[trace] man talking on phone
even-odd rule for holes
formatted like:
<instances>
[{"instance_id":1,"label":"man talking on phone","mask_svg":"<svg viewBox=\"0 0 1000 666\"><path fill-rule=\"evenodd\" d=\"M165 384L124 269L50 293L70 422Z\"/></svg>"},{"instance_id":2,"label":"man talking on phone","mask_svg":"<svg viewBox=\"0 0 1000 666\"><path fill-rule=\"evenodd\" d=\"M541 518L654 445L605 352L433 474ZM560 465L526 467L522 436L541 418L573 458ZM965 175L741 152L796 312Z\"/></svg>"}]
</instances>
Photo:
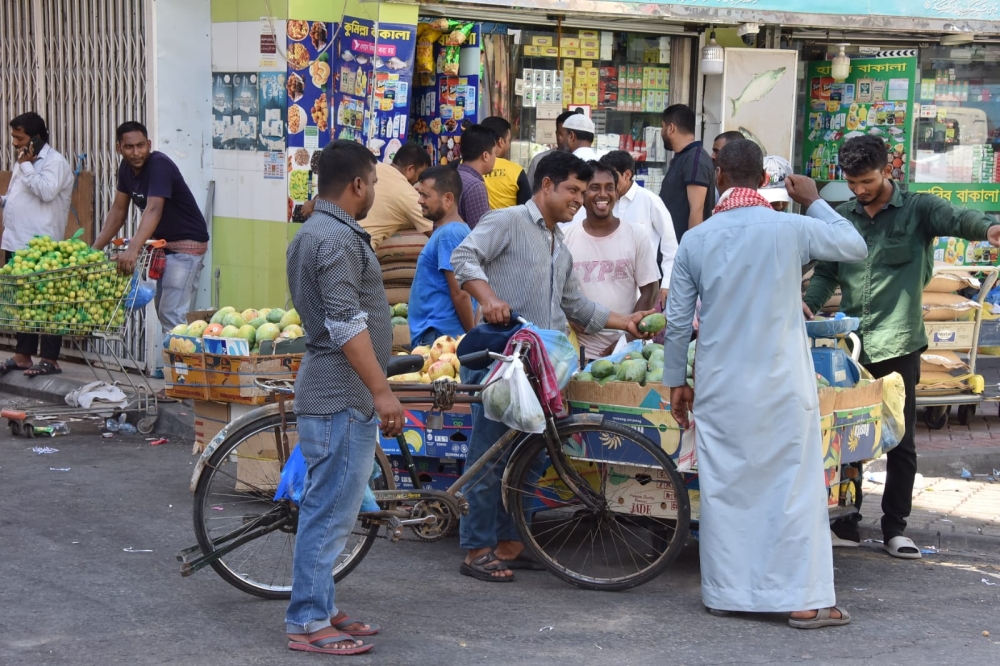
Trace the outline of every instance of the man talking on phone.
<instances>
[{"instance_id":1,"label":"man talking on phone","mask_svg":"<svg viewBox=\"0 0 1000 666\"><path fill-rule=\"evenodd\" d=\"M15 251L25 248L35 235L46 235L56 241L64 240L75 177L66 159L48 144L49 135L44 119L36 113L28 112L14 118L9 124L17 162L13 171L7 194L0 197L0 206L3 210L3 234L1 244L4 251L4 262L9 262ZM19 369L28 377L61 373L58 362L61 345L61 336L20 334L16 336L15 354L0 365L0 376ZM38 364L31 363L35 353L41 355Z\"/></svg>"}]
</instances>

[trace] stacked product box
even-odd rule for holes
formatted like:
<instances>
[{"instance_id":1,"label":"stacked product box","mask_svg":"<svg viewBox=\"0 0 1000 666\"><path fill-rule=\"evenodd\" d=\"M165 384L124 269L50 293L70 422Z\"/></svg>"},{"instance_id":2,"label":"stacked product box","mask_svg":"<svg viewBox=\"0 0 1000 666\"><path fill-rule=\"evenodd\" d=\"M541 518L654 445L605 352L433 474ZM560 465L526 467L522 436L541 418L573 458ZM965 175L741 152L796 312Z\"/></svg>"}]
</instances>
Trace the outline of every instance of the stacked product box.
<instances>
[{"instance_id":1,"label":"stacked product box","mask_svg":"<svg viewBox=\"0 0 1000 666\"><path fill-rule=\"evenodd\" d=\"M472 431L472 416L468 405L455 405L452 410L442 414L442 427L435 429L427 428L430 411L419 409L406 409L403 436L415 463L422 484L433 489L446 490L462 473ZM381 447L390 460L397 488L413 487L402 456L398 439L381 436Z\"/></svg>"},{"instance_id":2,"label":"stacked product box","mask_svg":"<svg viewBox=\"0 0 1000 666\"><path fill-rule=\"evenodd\" d=\"M554 103L563 104L564 100L563 83L563 71L551 69L532 69L526 68L523 73L524 89L523 101L525 107L535 107L541 104L549 104Z\"/></svg>"}]
</instances>

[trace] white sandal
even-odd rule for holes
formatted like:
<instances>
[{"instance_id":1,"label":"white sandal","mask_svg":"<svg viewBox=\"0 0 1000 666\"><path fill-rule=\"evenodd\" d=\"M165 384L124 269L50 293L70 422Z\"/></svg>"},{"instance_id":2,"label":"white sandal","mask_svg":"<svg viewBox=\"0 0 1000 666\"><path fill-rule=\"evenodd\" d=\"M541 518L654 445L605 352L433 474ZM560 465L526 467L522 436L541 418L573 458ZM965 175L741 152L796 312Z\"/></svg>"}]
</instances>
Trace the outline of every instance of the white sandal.
<instances>
[{"instance_id":1,"label":"white sandal","mask_svg":"<svg viewBox=\"0 0 1000 666\"><path fill-rule=\"evenodd\" d=\"M883 545L884 550L892 556L901 559L922 559L922 555L919 549L911 539L903 536L895 536ZM908 549L913 552L904 552L904 549Z\"/></svg>"},{"instance_id":2,"label":"white sandal","mask_svg":"<svg viewBox=\"0 0 1000 666\"><path fill-rule=\"evenodd\" d=\"M851 620L850 614L845 610L835 605L833 608L824 608L817 611L816 617L808 619L799 619L789 618L788 623L792 628L803 629L805 630L836 626L843 626L849 624ZM831 617L831 610L836 610L841 614L840 618Z\"/></svg>"}]
</instances>

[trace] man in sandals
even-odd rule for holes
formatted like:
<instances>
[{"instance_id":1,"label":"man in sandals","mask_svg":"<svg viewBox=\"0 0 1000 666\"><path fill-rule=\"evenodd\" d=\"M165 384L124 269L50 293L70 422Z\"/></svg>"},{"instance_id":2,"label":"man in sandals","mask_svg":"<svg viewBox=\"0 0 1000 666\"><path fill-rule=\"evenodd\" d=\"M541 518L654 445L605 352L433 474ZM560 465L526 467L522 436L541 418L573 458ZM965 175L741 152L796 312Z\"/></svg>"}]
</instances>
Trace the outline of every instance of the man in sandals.
<instances>
[{"instance_id":1,"label":"man in sandals","mask_svg":"<svg viewBox=\"0 0 1000 666\"><path fill-rule=\"evenodd\" d=\"M10 261L16 251L26 248L34 235L46 235L55 241L63 240L66 230L74 181L73 173L66 159L48 144L48 131L44 120L37 113L29 112L13 118L9 124L17 162L14 168L7 194L0 197L4 228L2 242L5 263ZM62 373L58 365L62 337L56 336L18 333L16 337L15 354L0 366L0 376L19 369L28 377ZM40 361L33 365L31 357L40 353Z\"/></svg>"},{"instance_id":2,"label":"man in sandals","mask_svg":"<svg viewBox=\"0 0 1000 666\"><path fill-rule=\"evenodd\" d=\"M717 165L717 185L723 194L710 219L686 232L675 260L668 299L663 384L671 387L671 410L678 423L686 429L693 410L701 496L700 549L703 603L715 616L741 612L788 613L791 627L807 629L848 624L850 615L835 606L834 574L824 479L819 405L805 327L797 299L801 292L801 266L813 258L831 261L860 261L866 257L866 244L850 223L821 200L813 180L792 175L785 181L790 195L810 216L776 212L757 191L766 177L761 150L751 141L736 139L722 148ZM693 390L687 386L687 356L697 298L701 299Z\"/></svg>"},{"instance_id":3,"label":"man in sandals","mask_svg":"<svg viewBox=\"0 0 1000 666\"><path fill-rule=\"evenodd\" d=\"M628 315L615 313L583 296L573 269L573 260L557 224L571 221L583 204L585 189L594 172L586 162L568 152L555 151L541 159L534 174L533 197L527 204L489 212L451 255L456 280L479 304L486 322L506 325L513 311L540 328L567 331L567 319L583 327L586 333L596 333L606 328L624 331L636 337L648 338L635 327L647 311ZM512 568L533 569L541 566L523 555L524 545L501 499L501 478L505 464L489 464L462 489L469 504L469 513L461 520L460 545L468 553L459 570L464 575L488 582L510 582L513 578ZM506 425L483 417L482 405L472 405L473 427L467 459L479 459L508 429ZM479 384L486 379L489 370L477 371L462 368L462 383Z\"/></svg>"},{"instance_id":4,"label":"man in sandals","mask_svg":"<svg viewBox=\"0 0 1000 666\"><path fill-rule=\"evenodd\" d=\"M292 591L285 622L291 650L327 654L359 654L373 647L355 637L378 634L378 626L361 623L336 608L332 570L354 527L372 469L379 425L386 436L393 437L403 431L403 409L389 387L385 373L392 346L391 315L382 283L381 270L368 233L359 225L373 205L376 179L376 159L362 144L341 140L328 144L321 153L316 209L291 242L287 251L287 278L291 294L308 332L307 350L295 382L298 446L309 466L299 510L293 561Z\"/></svg>"},{"instance_id":5,"label":"man in sandals","mask_svg":"<svg viewBox=\"0 0 1000 666\"><path fill-rule=\"evenodd\" d=\"M988 214L957 207L934 195L902 191L894 181L885 143L881 138L866 135L846 141L839 154L840 165L855 199L839 206L837 210L863 235L871 251L867 262L854 264L825 261L817 265L802 306L810 319L829 299L839 285L843 294L840 311L860 319L861 361L876 379L899 372L905 385L905 433L899 444L887 454L886 482L883 496L881 525L885 551L899 559L921 559L920 548L903 534L912 505L912 490L918 466L914 434L916 415L915 389L920 377L921 354L928 346L920 294L932 277L934 238L940 236L957 237L974 241L988 240L993 246L1000 246L1000 225ZM833 523L836 546L857 546L860 541L860 513ZM862 495L857 493L857 505L860 510Z\"/></svg>"}]
</instances>

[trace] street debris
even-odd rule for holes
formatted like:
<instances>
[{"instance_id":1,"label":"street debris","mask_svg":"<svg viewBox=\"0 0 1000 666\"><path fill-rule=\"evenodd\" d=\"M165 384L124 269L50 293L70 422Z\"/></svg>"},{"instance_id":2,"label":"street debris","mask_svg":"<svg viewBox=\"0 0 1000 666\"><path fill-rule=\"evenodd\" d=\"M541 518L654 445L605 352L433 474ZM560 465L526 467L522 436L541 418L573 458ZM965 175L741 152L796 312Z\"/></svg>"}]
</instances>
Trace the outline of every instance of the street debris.
<instances>
[{"instance_id":1,"label":"street debris","mask_svg":"<svg viewBox=\"0 0 1000 666\"><path fill-rule=\"evenodd\" d=\"M949 523L953 523L953 521L948 519L941 519L941 522Z\"/></svg>"},{"instance_id":2,"label":"street debris","mask_svg":"<svg viewBox=\"0 0 1000 666\"><path fill-rule=\"evenodd\" d=\"M549 631L553 631L555 627L549 626L546 627L543 627L539 629L539 632Z\"/></svg>"},{"instance_id":3,"label":"street debris","mask_svg":"<svg viewBox=\"0 0 1000 666\"><path fill-rule=\"evenodd\" d=\"M883 471L881 472L865 472L864 475L865 480L870 482L884 485L886 483L887 473Z\"/></svg>"},{"instance_id":4,"label":"street debris","mask_svg":"<svg viewBox=\"0 0 1000 666\"><path fill-rule=\"evenodd\" d=\"M71 468L59 468L49 467L50 471L62 472L66 472L70 471Z\"/></svg>"},{"instance_id":5,"label":"street debris","mask_svg":"<svg viewBox=\"0 0 1000 666\"><path fill-rule=\"evenodd\" d=\"M103 432L101 436L106 439L109 439L114 437L114 433L112 432Z\"/></svg>"},{"instance_id":6,"label":"street debris","mask_svg":"<svg viewBox=\"0 0 1000 666\"><path fill-rule=\"evenodd\" d=\"M983 636L988 638L990 636L990 632L985 630L982 633Z\"/></svg>"},{"instance_id":7,"label":"street debris","mask_svg":"<svg viewBox=\"0 0 1000 666\"><path fill-rule=\"evenodd\" d=\"M972 473L968 470L964 468L963 468L961 472L961 478L966 479L970 479L973 477Z\"/></svg>"},{"instance_id":8,"label":"street debris","mask_svg":"<svg viewBox=\"0 0 1000 666\"><path fill-rule=\"evenodd\" d=\"M39 455L51 454L56 453L60 450L50 447L32 447L31 451Z\"/></svg>"},{"instance_id":9,"label":"street debris","mask_svg":"<svg viewBox=\"0 0 1000 666\"><path fill-rule=\"evenodd\" d=\"M224 511L224 508L221 506L211 506L212 510L217 511Z\"/></svg>"},{"instance_id":10,"label":"street debris","mask_svg":"<svg viewBox=\"0 0 1000 666\"><path fill-rule=\"evenodd\" d=\"M986 578L981 578L981 582L988 586L996 586L1000 585L1000 583L996 583L988 581Z\"/></svg>"},{"instance_id":11,"label":"street debris","mask_svg":"<svg viewBox=\"0 0 1000 666\"><path fill-rule=\"evenodd\" d=\"M165 438L161 438L150 442L151 447L152 446L157 446L165 444L169 442L169 440Z\"/></svg>"},{"instance_id":12,"label":"street debris","mask_svg":"<svg viewBox=\"0 0 1000 666\"><path fill-rule=\"evenodd\" d=\"M123 552L130 553L151 553L154 551L150 549L135 549L131 547L123 548Z\"/></svg>"},{"instance_id":13,"label":"street debris","mask_svg":"<svg viewBox=\"0 0 1000 666\"><path fill-rule=\"evenodd\" d=\"M856 591L865 591L869 588L860 588L854 587L856 588L852 588Z\"/></svg>"}]
</instances>

